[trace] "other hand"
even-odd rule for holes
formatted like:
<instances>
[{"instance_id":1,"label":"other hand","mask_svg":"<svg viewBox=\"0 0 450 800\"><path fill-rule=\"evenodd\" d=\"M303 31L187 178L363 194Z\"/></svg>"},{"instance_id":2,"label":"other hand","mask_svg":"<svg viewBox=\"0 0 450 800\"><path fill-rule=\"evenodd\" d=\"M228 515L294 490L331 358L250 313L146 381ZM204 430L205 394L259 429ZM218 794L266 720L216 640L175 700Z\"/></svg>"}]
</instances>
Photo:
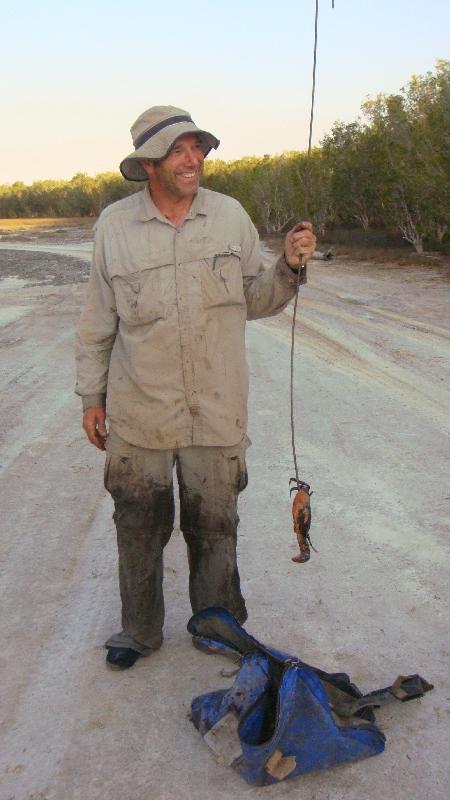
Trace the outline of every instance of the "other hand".
<instances>
[{"instance_id":1,"label":"other hand","mask_svg":"<svg viewBox=\"0 0 450 800\"><path fill-rule=\"evenodd\" d=\"M288 232L285 239L285 259L289 266L294 269L298 268L301 264L305 264L312 256L316 248L317 241L312 229L312 224L307 221L302 221Z\"/></svg>"},{"instance_id":2,"label":"other hand","mask_svg":"<svg viewBox=\"0 0 450 800\"><path fill-rule=\"evenodd\" d=\"M84 412L82 426L90 442L96 447L101 450L105 450L105 442L107 434L106 423L106 412L104 406L94 406L87 408Z\"/></svg>"}]
</instances>

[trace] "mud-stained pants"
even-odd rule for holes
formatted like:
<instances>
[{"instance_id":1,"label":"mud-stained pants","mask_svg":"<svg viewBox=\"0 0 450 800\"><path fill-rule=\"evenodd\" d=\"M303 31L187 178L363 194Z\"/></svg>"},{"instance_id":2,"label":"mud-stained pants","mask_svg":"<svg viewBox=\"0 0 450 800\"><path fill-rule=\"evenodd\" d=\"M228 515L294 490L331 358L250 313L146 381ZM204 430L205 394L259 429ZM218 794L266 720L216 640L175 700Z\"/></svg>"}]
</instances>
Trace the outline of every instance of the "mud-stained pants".
<instances>
[{"instance_id":1,"label":"mud-stained pants","mask_svg":"<svg viewBox=\"0 0 450 800\"><path fill-rule=\"evenodd\" d=\"M248 618L241 590L236 555L237 527L239 520L237 513L238 494L248 485L245 458L248 439L238 445L230 447L188 447L175 450L139 450L132 458L108 454L105 467L105 486L114 499L119 559L119 580L122 605L122 631L108 639L105 646L130 647L144 654L161 647L164 617L163 580L163 550L171 536L174 520L173 467L176 466L180 498L180 526L188 548L190 600L193 614L209 606L224 606L241 622Z\"/></svg>"}]
</instances>

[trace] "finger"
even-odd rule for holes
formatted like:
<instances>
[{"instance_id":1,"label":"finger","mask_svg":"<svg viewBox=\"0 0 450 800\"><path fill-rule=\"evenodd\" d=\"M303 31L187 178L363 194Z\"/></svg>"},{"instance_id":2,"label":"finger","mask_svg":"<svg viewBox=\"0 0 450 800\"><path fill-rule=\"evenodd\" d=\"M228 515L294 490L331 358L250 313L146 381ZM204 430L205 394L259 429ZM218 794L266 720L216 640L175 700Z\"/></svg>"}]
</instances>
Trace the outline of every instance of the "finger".
<instances>
[{"instance_id":1,"label":"finger","mask_svg":"<svg viewBox=\"0 0 450 800\"><path fill-rule=\"evenodd\" d=\"M291 245L294 250L301 249L306 249L310 248L315 249L316 243L314 240L306 239L298 239L291 243Z\"/></svg>"},{"instance_id":2,"label":"finger","mask_svg":"<svg viewBox=\"0 0 450 800\"><path fill-rule=\"evenodd\" d=\"M96 417L95 424L94 434L95 440L95 444L99 449L104 450L105 448L105 442L107 434L104 418L102 417Z\"/></svg>"},{"instance_id":3,"label":"finger","mask_svg":"<svg viewBox=\"0 0 450 800\"><path fill-rule=\"evenodd\" d=\"M90 440L97 448L101 450L105 450L105 442L104 437L102 437L99 433L97 429L96 429L94 433L92 438L90 438Z\"/></svg>"},{"instance_id":4,"label":"finger","mask_svg":"<svg viewBox=\"0 0 450 800\"><path fill-rule=\"evenodd\" d=\"M104 442L104 438L100 435L97 429L95 421L83 421L83 429L84 429L88 439L94 446L101 450L105 450Z\"/></svg>"},{"instance_id":5,"label":"finger","mask_svg":"<svg viewBox=\"0 0 450 800\"><path fill-rule=\"evenodd\" d=\"M292 240L295 241L300 240L311 241L311 242L315 240L316 238L312 232L313 231L307 230L300 230L302 231L294 232L292 234Z\"/></svg>"},{"instance_id":6,"label":"finger","mask_svg":"<svg viewBox=\"0 0 450 800\"><path fill-rule=\"evenodd\" d=\"M107 434L107 430L106 428L105 421L102 419L98 421L98 425L97 428L98 432L101 437L106 438Z\"/></svg>"},{"instance_id":7,"label":"finger","mask_svg":"<svg viewBox=\"0 0 450 800\"><path fill-rule=\"evenodd\" d=\"M312 223L308 221L300 221L292 230L293 233L299 231L303 230L307 230L312 231Z\"/></svg>"},{"instance_id":8,"label":"finger","mask_svg":"<svg viewBox=\"0 0 450 800\"><path fill-rule=\"evenodd\" d=\"M308 247L313 247L317 244L316 243L315 239L312 239L308 237L304 237L297 239L293 242L293 246L295 247L299 246Z\"/></svg>"},{"instance_id":9,"label":"finger","mask_svg":"<svg viewBox=\"0 0 450 800\"><path fill-rule=\"evenodd\" d=\"M304 247L300 246L293 249L293 253L298 256L300 257L314 253L314 248L309 246L308 247Z\"/></svg>"},{"instance_id":10,"label":"finger","mask_svg":"<svg viewBox=\"0 0 450 800\"><path fill-rule=\"evenodd\" d=\"M96 437L95 446L99 449L103 451L105 450L105 442L104 438L97 435Z\"/></svg>"},{"instance_id":11,"label":"finger","mask_svg":"<svg viewBox=\"0 0 450 800\"><path fill-rule=\"evenodd\" d=\"M91 425L87 426L83 426L87 437L91 444L92 444L97 447L98 445L96 436L96 432L95 428Z\"/></svg>"},{"instance_id":12,"label":"finger","mask_svg":"<svg viewBox=\"0 0 450 800\"><path fill-rule=\"evenodd\" d=\"M297 251L295 251L296 255L302 257L306 255L311 255L314 253L314 249L310 248L301 248Z\"/></svg>"}]
</instances>

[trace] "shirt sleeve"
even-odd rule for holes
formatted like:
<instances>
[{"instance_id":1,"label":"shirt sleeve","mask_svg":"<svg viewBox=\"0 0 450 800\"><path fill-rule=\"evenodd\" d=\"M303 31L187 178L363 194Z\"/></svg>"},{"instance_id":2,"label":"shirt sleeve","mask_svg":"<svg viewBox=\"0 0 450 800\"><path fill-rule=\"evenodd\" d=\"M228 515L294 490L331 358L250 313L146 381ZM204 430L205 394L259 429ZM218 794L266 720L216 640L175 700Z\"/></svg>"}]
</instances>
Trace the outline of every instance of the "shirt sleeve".
<instances>
[{"instance_id":1,"label":"shirt sleeve","mask_svg":"<svg viewBox=\"0 0 450 800\"><path fill-rule=\"evenodd\" d=\"M291 269L282 255L271 268L266 269L262 264L259 236L255 227L244 210L241 231L241 262L244 290L247 306L247 319L250 320L275 315L284 309L295 294L298 279L296 270ZM306 266L301 266L300 271L300 284L306 283Z\"/></svg>"},{"instance_id":2,"label":"shirt sleeve","mask_svg":"<svg viewBox=\"0 0 450 800\"><path fill-rule=\"evenodd\" d=\"M118 324L115 296L107 270L104 246L104 225L100 217L95 236L92 265L83 308L77 332L76 350L77 379L75 392L83 398L83 410L91 406L105 404L109 365L112 348L115 340Z\"/></svg>"}]
</instances>

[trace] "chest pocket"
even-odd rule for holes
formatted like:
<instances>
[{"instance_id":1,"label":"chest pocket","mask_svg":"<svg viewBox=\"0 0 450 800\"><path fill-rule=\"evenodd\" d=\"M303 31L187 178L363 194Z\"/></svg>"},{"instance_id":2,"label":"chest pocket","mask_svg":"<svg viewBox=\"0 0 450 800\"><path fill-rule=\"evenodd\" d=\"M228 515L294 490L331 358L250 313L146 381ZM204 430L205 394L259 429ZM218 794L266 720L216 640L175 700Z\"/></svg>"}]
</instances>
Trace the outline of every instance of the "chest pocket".
<instances>
[{"instance_id":1,"label":"chest pocket","mask_svg":"<svg viewBox=\"0 0 450 800\"><path fill-rule=\"evenodd\" d=\"M128 325L148 324L157 320L166 318L168 303L167 291L170 278L168 273L173 270L173 266L167 263L167 259L160 259L158 262L147 264L140 271L127 272L119 265L115 265L112 270L112 282L116 300L117 314Z\"/></svg>"},{"instance_id":2,"label":"chest pocket","mask_svg":"<svg viewBox=\"0 0 450 800\"><path fill-rule=\"evenodd\" d=\"M202 260L200 269L203 304L204 309L231 306L245 306L246 302L243 289L243 281L241 267L241 250L240 246L229 245L225 247L217 247L213 253Z\"/></svg>"}]
</instances>

